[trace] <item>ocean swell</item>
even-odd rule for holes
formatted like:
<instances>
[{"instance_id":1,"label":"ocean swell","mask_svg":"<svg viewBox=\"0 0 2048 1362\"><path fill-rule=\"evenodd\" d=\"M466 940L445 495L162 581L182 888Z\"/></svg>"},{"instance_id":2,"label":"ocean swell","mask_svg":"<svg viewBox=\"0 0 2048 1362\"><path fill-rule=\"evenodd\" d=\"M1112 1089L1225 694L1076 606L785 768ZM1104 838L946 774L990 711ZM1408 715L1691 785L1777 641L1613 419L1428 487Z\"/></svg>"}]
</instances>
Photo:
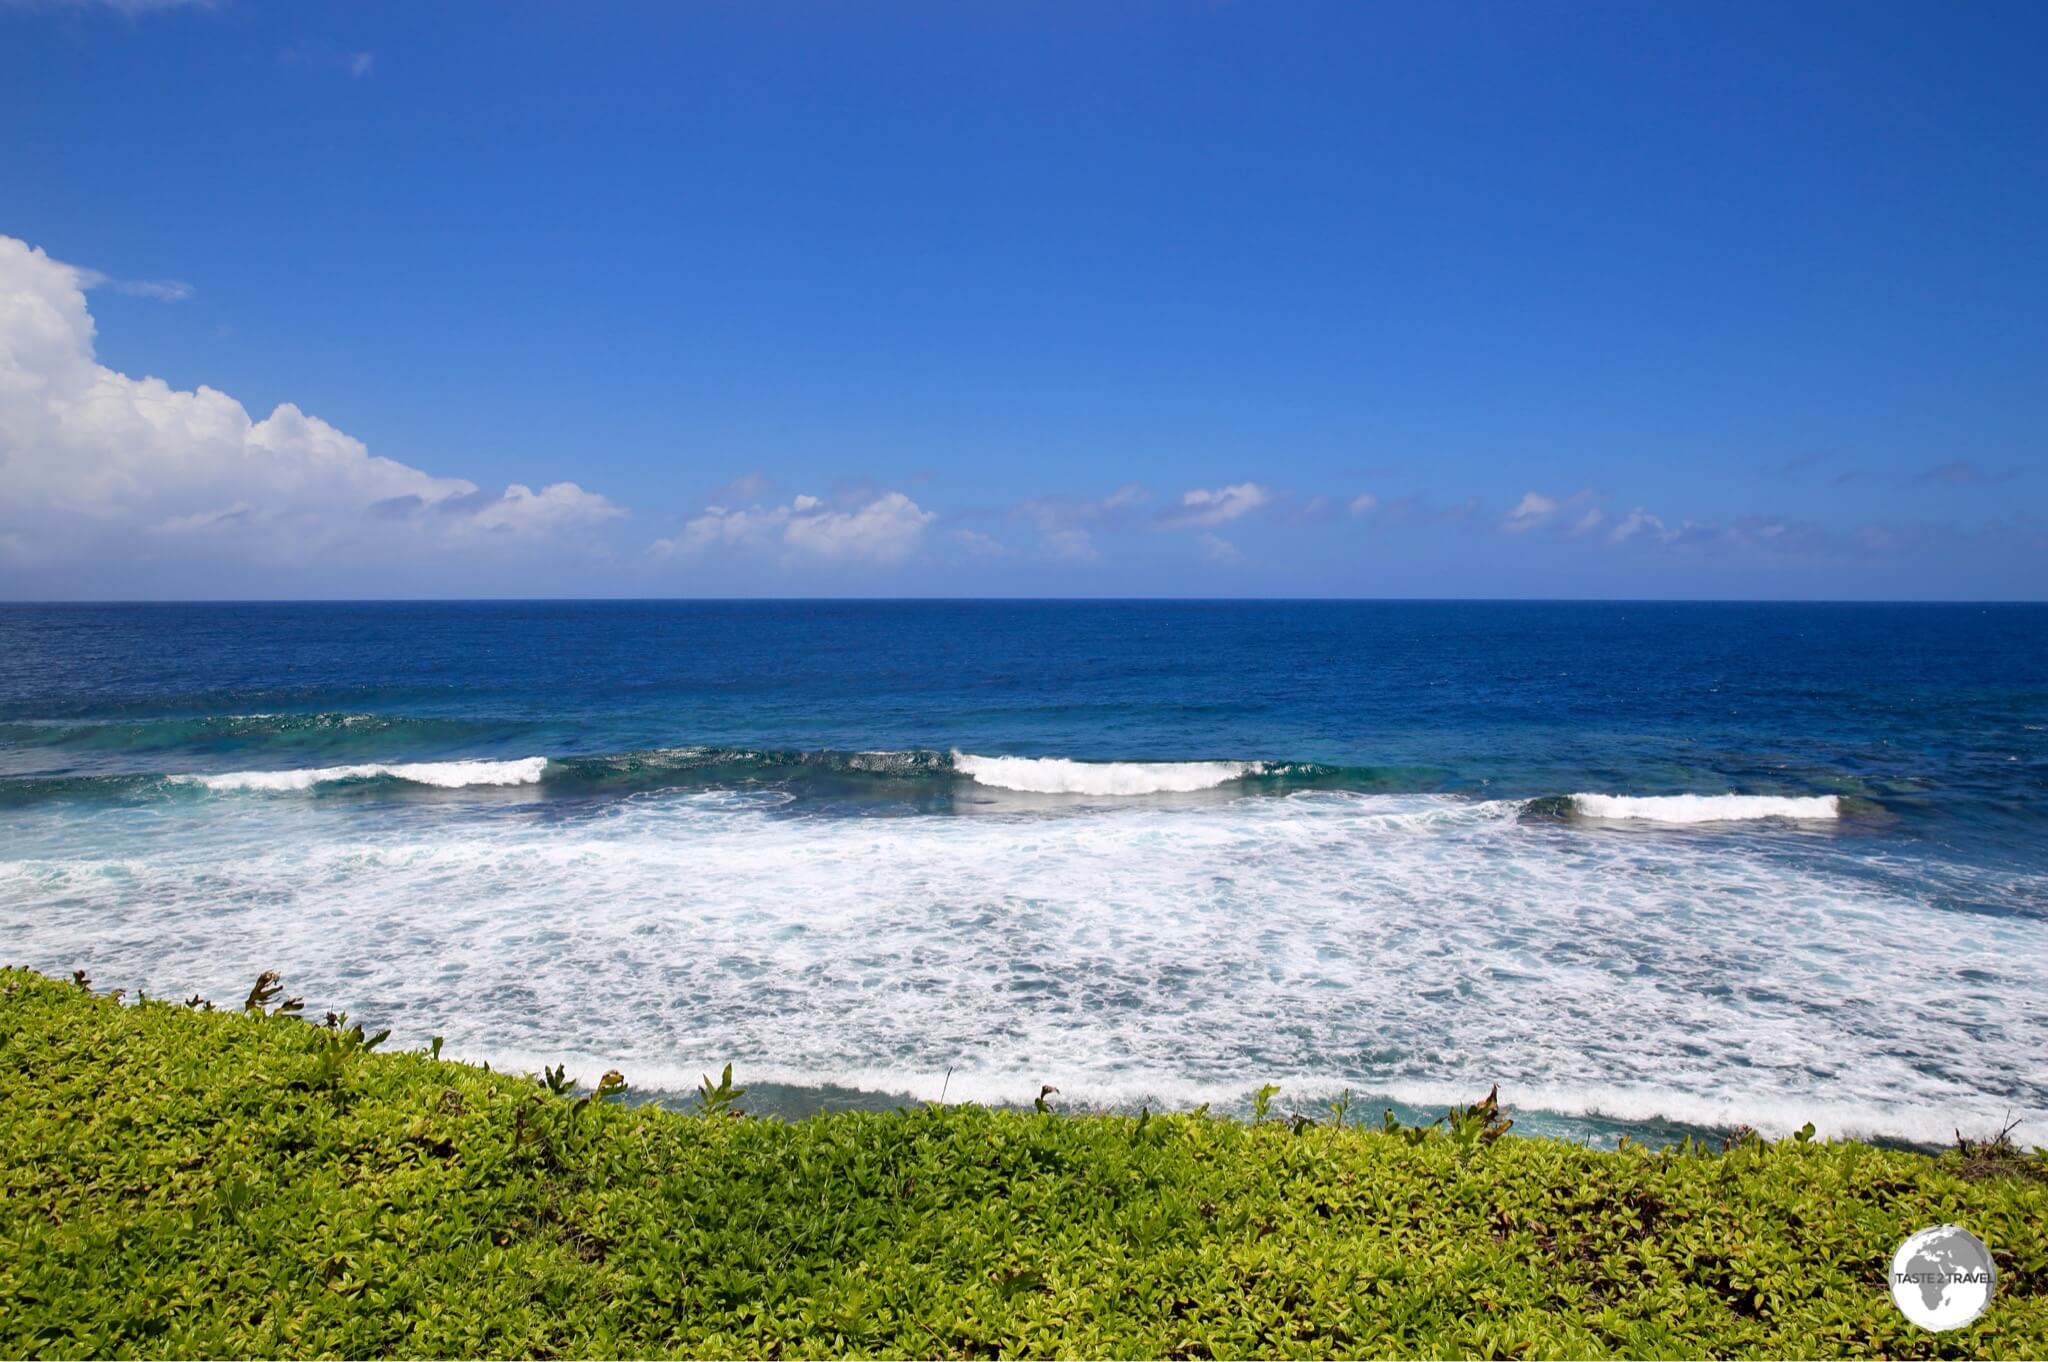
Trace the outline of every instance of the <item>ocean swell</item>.
<instances>
[{"instance_id":1,"label":"ocean swell","mask_svg":"<svg viewBox=\"0 0 2048 1362\"><path fill-rule=\"evenodd\" d=\"M77 719L0 721L0 746L29 750L54 749L100 754L240 748L260 744L290 748L363 746L374 743L455 743L483 737L503 737L518 726L504 721L351 712L259 713L93 720Z\"/></svg>"}]
</instances>

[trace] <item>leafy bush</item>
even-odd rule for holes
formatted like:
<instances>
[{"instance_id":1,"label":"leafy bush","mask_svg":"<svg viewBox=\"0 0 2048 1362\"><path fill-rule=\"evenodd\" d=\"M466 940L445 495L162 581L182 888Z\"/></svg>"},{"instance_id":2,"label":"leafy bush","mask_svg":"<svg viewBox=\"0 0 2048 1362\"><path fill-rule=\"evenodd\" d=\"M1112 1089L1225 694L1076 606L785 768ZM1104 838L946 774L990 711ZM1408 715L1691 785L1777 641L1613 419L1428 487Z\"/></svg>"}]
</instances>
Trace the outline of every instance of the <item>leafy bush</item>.
<instances>
[{"instance_id":1,"label":"leafy bush","mask_svg":"<svg viewBox=\"0 0 2048 1362\"><path fill-rule=\"evenodd\" d=\"M938 1106L783 1122L732 1118L730 1074L701 1094L706 1118L616 1101L616 1074L578 1099L558 1069L552 1085L414 1054L376 1051L355 1026L308 1024L266 998L244 1014L115 999L14 970L0 973L0 1354L50 1356L942 1355L2048 1356L2048 1190L2033 1155L1999 1155L2017 1171L1854 1144L1803 1141L1607 1151L1508 1135L1496 1101L1481 1102L1418 1134L1279 1120L1248 1125L1196 1115L1084 1116ZM1997 1255L1999 1290L1982 1320L1955 1334L1924 1334L1899 1316L1884 1288L1890 1253L1907 1233L1946 1220L1968 1225Z\"/></svg>"}]
</instances>

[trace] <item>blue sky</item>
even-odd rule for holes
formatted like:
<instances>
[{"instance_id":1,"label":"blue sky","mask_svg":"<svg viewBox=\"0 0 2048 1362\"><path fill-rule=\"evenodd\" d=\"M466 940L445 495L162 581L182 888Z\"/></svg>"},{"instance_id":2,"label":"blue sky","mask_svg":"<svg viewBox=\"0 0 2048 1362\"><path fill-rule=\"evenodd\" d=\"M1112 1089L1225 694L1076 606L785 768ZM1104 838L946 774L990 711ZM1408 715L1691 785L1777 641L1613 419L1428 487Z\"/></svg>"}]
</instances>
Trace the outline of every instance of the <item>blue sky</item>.
<instances>
[{"instance_id":1,"label":"blue sky","mask_svg":"<svg viewBox=\"0 0 2048 1362\"><path fill-rule=\"evenodd\" d=\"M2048 595L2048 10L2038 5L644 4L0 3L0 581L0 596L39 597L466 595L1227 595L2040 598Z\"/></svg>"}]
</instances>

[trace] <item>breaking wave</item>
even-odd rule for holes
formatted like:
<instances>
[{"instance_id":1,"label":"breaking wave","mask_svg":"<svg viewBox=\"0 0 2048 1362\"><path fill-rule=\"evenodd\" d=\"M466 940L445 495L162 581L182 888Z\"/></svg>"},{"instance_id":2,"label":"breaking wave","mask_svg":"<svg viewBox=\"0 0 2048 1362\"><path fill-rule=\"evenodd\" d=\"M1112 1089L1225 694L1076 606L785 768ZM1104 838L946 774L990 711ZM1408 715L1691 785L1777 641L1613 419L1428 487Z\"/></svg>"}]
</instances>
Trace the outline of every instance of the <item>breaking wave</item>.
<instances>
[{"instance_id":1,"label":"breaking wave","mask_svg":"<svg viewBox=\"0 0 2048 1362\"><path fill-rule=\"evenodd\" d=\"M177 783L195 784L213 791L296 792L338 782L385 779L438 788L460 788L476 786L511 786L538 783L548 763L544 756L498 761L475 760L392 764L370 764L278 771L245 771L173 777Z\"/></svg>"},{"instance_id":2,"label":"breaking wave","mask_svg":"<svg viewBox=\"0 0 2048 1362\"><path fill-rule=\"evenodd\" d=\"M610 753L507 757L481 755L410 761L368 759L265 769L97 772L86 769L0 776L0 807L76 799L151 800L184 791L218 794L341 793L359 789L488 790L535 786L548 797L603 799L671 789L784 790L793 798L882 799L929 809L966 809L987 799L961 798L970 791L1117 802L1212 793L1232 798L1314 793L1443 795L1443 809L1484 804L1532 821L1627 821L1675 826L1775 820L1833 822L1848 812L1870 813L1876 806L1829 795L1739 794L1549 794L1447 789L1442 771L1412 766L1339 766L1267 760L1120 761L911 749L860 751L772 749L693 745Z\"/></svg>"},{"instance_id":3,"label":"breaking wave","mask_svg":"<svg viewBox=\"0 0 2048 1362\"><path fill-rule=\"evenodd\" d=\"M1085 762L1062 758L993 757L955 753L952 758L953 769L980 784L1026 793L1125 796L1167 793L1190 793L1213 788L1266 770L1265 764L1230 761L1135 763L1131 762Z\"/></svg>"},{"instance_id":4,"label":"breaking wave","mask_svg":"<svg viewBox=\"0 0 2048 1362\"><path fill-rule=\"evenodd\" d=\"M1573 811L1586 818L1680 824L1753 821L1767 819L1835 821L1841 813L1839 796L1778 796L1727 794L1707 795L1626 796L1580 793L1570 796Z\"/></svg>"}]
</instances>

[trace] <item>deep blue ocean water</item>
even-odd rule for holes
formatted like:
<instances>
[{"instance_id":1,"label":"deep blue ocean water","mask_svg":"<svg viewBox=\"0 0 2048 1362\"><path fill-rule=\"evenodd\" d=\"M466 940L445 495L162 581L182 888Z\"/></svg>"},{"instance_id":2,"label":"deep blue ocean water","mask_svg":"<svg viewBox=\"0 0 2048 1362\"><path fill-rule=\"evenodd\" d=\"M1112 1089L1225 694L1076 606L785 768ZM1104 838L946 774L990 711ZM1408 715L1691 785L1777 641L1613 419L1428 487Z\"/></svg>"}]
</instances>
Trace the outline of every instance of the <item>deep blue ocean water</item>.
<instances>
[{"instance_id":1,"label":"deep blue ocean water","mask_svg":"<svg viewBox=\"0 0 2048 1362\"><path fill-rule=\"evenodd\" d=\"M258 970L277 967L316 1010L341 1009L497 1064L620 1067L644 1090L680 1089L727 1060L782 1107L912 1097L1020 1101L1052 1082L1074 1106L1232 1104L1266 1080L1304 1111L1340 1091L1418 1111L1500 1084L1529 1127L1588 1137L1751 1123L1931 1139L2013 1114L2048 1122L2048 606L1471 603L776 603L0 606L0 959L161 993L238 999Z\"/></svg>"}]
</instances>

